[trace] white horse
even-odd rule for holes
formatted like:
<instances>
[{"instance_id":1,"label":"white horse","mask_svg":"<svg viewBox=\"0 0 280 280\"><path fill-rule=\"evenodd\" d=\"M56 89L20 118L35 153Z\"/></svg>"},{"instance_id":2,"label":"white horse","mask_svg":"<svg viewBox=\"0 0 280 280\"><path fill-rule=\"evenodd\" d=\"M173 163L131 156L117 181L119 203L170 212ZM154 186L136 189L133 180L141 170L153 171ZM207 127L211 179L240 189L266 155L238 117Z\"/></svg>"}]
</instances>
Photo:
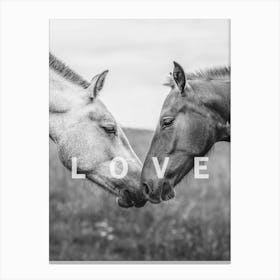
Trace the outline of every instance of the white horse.
<instances>
[{"instance_id":1,"label":"white horse","mask_svg":"<svg viewBox=\"0 0 280 280\"><path fill-rule=\"evenodd\" d=\"M49 128L50 138L57 144L59 157L64 166L72 171L72 158L77 158L77 169L79 173L84 173L87 179L88 179L117 197L118 204L123 207L132 207L130 206L142 207L146 202L140 190L140 177L142 164L132 149L124 133L112 115L98 97L99 92L102 90L108 70L103 72L92 79L90 84L51 54L49 59L50 75L49 120ZM128 172L124 178L119 179L112 175L110 171L110 162L117 157L121 157L127 162ZM115 171L118 175L123 169L123 164L116 164Z\"/></svg>"}]
</instances>

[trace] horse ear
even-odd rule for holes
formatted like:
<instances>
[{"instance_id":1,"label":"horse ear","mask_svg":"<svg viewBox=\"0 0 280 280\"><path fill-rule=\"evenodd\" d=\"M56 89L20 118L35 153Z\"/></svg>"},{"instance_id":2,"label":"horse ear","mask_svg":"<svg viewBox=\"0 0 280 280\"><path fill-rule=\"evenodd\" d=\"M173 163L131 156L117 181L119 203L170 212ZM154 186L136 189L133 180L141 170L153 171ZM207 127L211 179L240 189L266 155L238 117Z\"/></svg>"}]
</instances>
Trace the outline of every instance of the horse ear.
<instances>
[{"instance_id":1,"label":"horse ear","mask_svg":"<svg viewBox=\"0 0 280 280\"><path fill-rule=\"evenodd\" d=\"M186 83L186 79L184 69L178 63L174 61L173 78L176 83L177 86L182 94L184 93L184 91Z\"/></svg>"},{"instance_id":2,"label":"horse ear","mask_svg":"<svg viewBox=\"0 0 280 280\"><path fill-rule=\"evenodd\" d=\"M92 78L90 85L88 88L90 92L90 98L93 100L98 94L102 89L104 85L105 79L109 71L110 70L107 70L103 72L102 73L97 75Z\"/></svg>"}]
</instances>

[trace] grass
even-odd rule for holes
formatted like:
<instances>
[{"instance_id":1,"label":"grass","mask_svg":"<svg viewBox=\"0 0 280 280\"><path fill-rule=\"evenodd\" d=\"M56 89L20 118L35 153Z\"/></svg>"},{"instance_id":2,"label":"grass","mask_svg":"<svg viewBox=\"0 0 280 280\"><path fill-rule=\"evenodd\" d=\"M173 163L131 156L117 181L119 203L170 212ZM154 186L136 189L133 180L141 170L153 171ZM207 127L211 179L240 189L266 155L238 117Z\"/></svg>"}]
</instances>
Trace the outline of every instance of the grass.
<instances>
[{"instance_id":1,"label":"grass","mask_svg":"<svg viewBox=\"0 0 280 280\"><path fill-rule=\"evenodd\" d=\"M162 260L230 260L230 171L229 158L230 148L228 143L217 143L209 154L208 170L210 176L209 180L194 180L192 171L176 188L176 199L157 205L148 204L142 209L121 209L115 202L115 198L101 190L91 183L84 180L73 180L69 171L64 168L58 158L55 145L50 141L50 192L49 196L50 218L49 241L50 245L49 254L50 261L72 261L93 261ZM125 133L137 154L143 160L147 151L152 135L151 131L131 129L126 129Z\"/></svg>"}]
</instances>

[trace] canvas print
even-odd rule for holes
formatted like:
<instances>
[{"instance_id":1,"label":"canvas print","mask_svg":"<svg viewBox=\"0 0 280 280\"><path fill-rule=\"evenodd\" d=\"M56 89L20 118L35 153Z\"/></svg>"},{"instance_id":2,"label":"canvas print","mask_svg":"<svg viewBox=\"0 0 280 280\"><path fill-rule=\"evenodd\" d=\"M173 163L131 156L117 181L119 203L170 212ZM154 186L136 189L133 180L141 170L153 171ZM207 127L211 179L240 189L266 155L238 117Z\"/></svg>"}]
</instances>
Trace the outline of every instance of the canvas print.
<instances>
[{"instance_id":1,"label":"canvas print","mask_svg":"<svg viewBox=\"0 0 280 280\"><path fill-rule=\"evenodd\" d=\"M50 19L49 76L49 258L51 263L62 262L183 262L194 261L199 262L230 261L230 71L230 20L225 19Z\"/></svg>"}]
</instances>

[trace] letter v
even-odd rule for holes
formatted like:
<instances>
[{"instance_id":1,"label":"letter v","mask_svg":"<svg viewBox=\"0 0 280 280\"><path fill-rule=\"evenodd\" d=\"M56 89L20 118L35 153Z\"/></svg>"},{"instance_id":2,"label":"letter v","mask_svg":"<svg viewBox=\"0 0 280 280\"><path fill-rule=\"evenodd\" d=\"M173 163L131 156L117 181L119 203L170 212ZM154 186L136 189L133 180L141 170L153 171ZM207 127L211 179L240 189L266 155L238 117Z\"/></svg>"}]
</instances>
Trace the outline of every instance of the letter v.
<instances>
[{"instance_id":1,"label":"letter v","mask_svg":"<svg viewBox=\"0 0 280 280\"><path fill-rule=\"evenodd\" d=\"M157 175L158 179L162 179L163 178L169 161L169 157L165 157L164 160L162 167L163 168L160 168L159 163L157 157L152 157L153 163L156 170Z\"/></svg>"}]
</instances>

